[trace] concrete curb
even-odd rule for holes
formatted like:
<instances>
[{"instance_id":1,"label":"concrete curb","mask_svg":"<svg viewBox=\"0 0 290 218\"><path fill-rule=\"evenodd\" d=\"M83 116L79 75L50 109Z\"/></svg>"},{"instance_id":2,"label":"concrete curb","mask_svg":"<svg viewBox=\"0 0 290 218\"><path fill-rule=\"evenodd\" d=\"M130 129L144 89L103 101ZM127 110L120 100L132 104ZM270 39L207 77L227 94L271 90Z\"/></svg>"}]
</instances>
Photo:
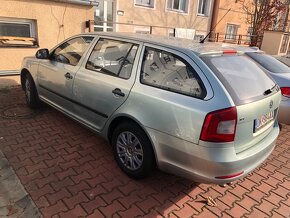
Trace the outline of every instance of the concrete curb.
<instances>
[{"instance_id":1,"label":"concrete curb","mask_svg":"<svg viewBox=\"0 0 290 218\"><path fill-rule=\"evenodd\" d=\"M42 216L38 209L31 198L26 191L15 172L10 165L4 154L0 150L0 217L7 217L11 218L22 217L38 218Z\"/></svg>"}]
</instances>

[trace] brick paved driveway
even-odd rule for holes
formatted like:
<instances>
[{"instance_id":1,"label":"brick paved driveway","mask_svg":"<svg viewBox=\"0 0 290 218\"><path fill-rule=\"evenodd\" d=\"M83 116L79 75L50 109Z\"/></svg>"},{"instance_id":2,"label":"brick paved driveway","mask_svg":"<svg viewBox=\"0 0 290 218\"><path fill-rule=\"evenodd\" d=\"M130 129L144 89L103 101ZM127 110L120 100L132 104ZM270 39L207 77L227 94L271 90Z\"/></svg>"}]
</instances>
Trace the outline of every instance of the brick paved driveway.
<instances>
[{"instance_id":1,"label":"brick paved driveway","mask_svg":"<svg viewBox=\"0 0 290 218\"><path fill-rule=\"evenodd\" d=\"M230 186L222 187L214 185L196 184L194 182L158 171L154 172L150 178L139 181L131 180L121 172L114 161L111 148L105 141L80 125L50 107L35 112L28 109L25 105L23 94L19 86L8 90L0 91L0 148L6 156L15 170L22 183L42 213L44 217L126 217L142 216L151 217L161 216L168 217L187 217L197 215L201 217L290 217L290 126L284 126L278 141L278 145L273 153L265 163L253 173ZM207 205L205 199L209 196L216 200L217 206L213 207Z\"/></svg>"}]
</instances>

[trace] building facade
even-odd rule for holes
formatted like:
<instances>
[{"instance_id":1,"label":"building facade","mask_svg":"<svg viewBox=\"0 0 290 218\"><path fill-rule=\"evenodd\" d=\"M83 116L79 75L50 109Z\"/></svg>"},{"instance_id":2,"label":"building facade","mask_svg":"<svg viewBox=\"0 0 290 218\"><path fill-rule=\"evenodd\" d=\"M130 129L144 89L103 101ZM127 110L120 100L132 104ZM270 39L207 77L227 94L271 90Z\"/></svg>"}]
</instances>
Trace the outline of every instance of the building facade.
<instances>
[{"instance_id":1,"label":"building facade","mask_svg":"<svg viewBox=\"0 0 290 218\"><path fill-rule=\"evenodd\" d=\"M243 36L242 43L248 43L249 39L248 35L251 35L251 26L247 21L249 18L249 16L243 9L241 1L231 0L215 0L214 8L213 13L213 17L211 25L214 34L212 34L210 38L219 37L211 40L220 41L231 42L235 42L239 39L239 35Z\"/></svg>"},{"instance_id":2,"label":"building facade","mask_svg":"<svg viewBox=\"0 0 290 218\"><path fill-rule=\"evenodd\" d=\"M225 42L243 44L248 45L250 42L250 38L253 34L252 33L252 25L253 17L248 10L254 10L253 0L215 0L214 2L211 29L213 29L213 33L211 35L211 41L221 41ZM272 22L273 23L269 30L274 31L289 31L289 0L281 0L281 3L284 4L285 10L282 10L277 14ZM262 45L262 37L258 37L258 45Z\"/></svg>"},{"instance_id":3,"label":"building facade","mask_svg":"<svg viewBox=\"0 0 290 218\"><path fill-rule=\"evenodd\" d=\"M126 32L149 33L157 35L173 35L175 34L180 37L194 39L198 39L204 37L209 32L214 0L135 0L102 0L99 5L94 8L95 26L95 31L109 31Z\"/></svg>"},{"instance_id":4,"label":"building facade","mask_svg":"<svg viewBox=\"0 0 290 218\"><path fill-rule=\"evenodd\" d=\"M94 19L93 7L89 2L75 1L77 0L63 2L59 1L33 0L1 0L0 7L0 74L16 73L20 68L23 57L34 55L39 48L47 48L49 49L66 38L89 30L86 26L86 21Z\"/></svg>"},{"instance_id":5,"label":"building facade","mask_svg":"<svg viewBox=\"0 0 290 218\"><path fill-rule=\"evenodd\" d=\"M20 69L23 57L34 55L38 48L46 48L50 49L55 45L65 39L75 34L82 33L88 31L102 31L128 32L141 33L170 36L200 40L209 32L214 4L214 0L106 0L5 0L1 0L0 9L0 54L2 58L0 60L0 74L15 73Z\"/></svg>"}]
</instances>

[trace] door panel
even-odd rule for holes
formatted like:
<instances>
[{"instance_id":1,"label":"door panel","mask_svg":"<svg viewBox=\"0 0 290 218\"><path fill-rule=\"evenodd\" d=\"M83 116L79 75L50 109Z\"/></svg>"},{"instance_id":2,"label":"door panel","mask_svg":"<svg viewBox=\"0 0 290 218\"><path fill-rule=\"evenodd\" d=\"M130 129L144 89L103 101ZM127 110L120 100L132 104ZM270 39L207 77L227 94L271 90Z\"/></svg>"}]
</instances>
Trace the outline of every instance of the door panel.
<instances>
[{"instance_id":1,"label":"door panel","mask_svg":"<svg viewBox=\"0 0 290 218\"><path fill-rule=\"evenodd\" d=\"M63 109L70 111L72 110L72 87L75 75L79 67L78 63L85 52L93 37L86 37L79 37L68 40L63 43L53 50L50 54L50 60L41 60L39 65L38 72L39 95L46 100L55 105Z\"/></svg>"},{"instance_id":2,"label":"door panel","mask_svg":"<svg viewBox=\"0 0 290 218\"><path fill-rule=\"evenodd\" d=\"M70 101L72 89L73 79L75 75L77 68L74 66L61 63L55 61L45 60L40 62L38 72L39 95L54 104L64 109L71 110L72 105ZM70 74L70 78L66 77L66 74Z\"/></svg>"},{"instance_id":3,"label":"door panel","mask_svg":"<svg viewBox=\"0 0 290 218\"><path fill-rule=\"evenodd\" d=\"M73 92L74 106L73 104L74 113L79 115L81 119L98 130L102 129L108 119L118 107L122 105L128 97L135 80L137 65L141 50L141 46L134 43L107 39L100 39L94 48L86 64L84 63L76 75L73 87Z\"/></svg>"}]
</instances>

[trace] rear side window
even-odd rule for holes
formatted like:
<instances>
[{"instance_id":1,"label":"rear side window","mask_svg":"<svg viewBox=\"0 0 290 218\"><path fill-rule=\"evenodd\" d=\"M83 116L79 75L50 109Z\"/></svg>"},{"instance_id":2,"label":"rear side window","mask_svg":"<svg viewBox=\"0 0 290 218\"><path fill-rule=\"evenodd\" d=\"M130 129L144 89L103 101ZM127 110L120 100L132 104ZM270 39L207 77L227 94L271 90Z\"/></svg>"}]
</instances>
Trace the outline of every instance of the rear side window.
<instances>
[{"instance_id":1,"label":"rear side window","mask_svg":"<svg viewBox=\"0 0 290 218\"><path fill-rule=\"evenodd\" d=\"M263 98L265 91L271 89L275 86L275 82L254 62L248 57L244 55L225 55L221 56L215 56L201 57L207 64L211 68L227 89L231 95L236 104L241 105L239 104L249 103L256 100Z\"/></svg>"},{"instance_id":2,"label":"rear side window","mask_svg":"<svg viewBox=\"0 0 290 218\"><path fill-rule=\"evenodd\" d=\"M146 47L143 59L141 75L141 83L159 88L170 91L180 93L186 95L192 96L198 98L203 98L206 96L206 92L202 82L193 68L184 60L180 57L174 54L164 51L152 48Z\"/></svg>"},{"instance_id":3,"label":"rear side window","mask_svg":"<svg viewBox=\"0 0 290 218\"><path fill-rule=\"evenodd\" d=\"M97 43L92 52L86 65L86 68L100 73L107 74L113 76L119 77L125 79L129 79L131 74L133 65L138 47L137 45L131 43L108 39L100 39Z\"/></svg>"},{"instance_id":4,"label":"rear side window","mask_svg":"<svg viewBox=\"0 0 290 218\"><path fill-rule=\"evenodd\" d=\"M273 57L264 53L252 52L245 53L263 67L269 71L273 73L290 73L290 68Z\"/></svg>"}]
</instances>

